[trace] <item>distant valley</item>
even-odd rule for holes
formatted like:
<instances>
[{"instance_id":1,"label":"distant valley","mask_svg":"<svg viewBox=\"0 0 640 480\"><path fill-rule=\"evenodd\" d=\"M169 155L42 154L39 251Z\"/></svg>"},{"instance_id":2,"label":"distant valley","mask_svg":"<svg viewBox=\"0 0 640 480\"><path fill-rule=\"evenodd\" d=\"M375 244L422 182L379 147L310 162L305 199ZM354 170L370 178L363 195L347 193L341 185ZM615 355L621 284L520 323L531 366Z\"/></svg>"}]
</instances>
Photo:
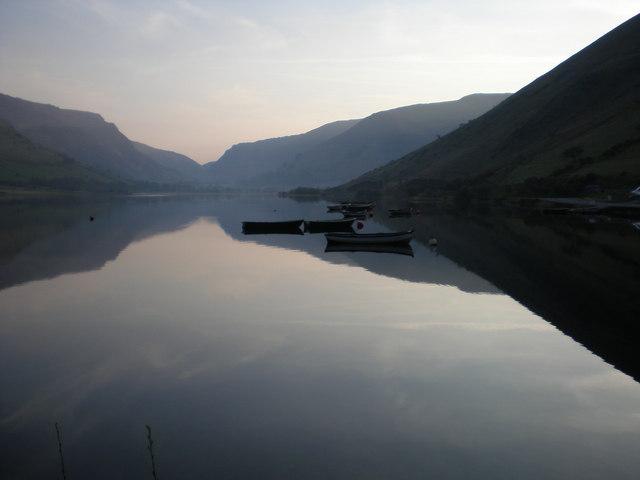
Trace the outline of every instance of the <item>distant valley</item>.
<instances>
[{"instance_id":1,"label":"distant valley","mask_svg":"<svg viewBox=\"0 0 640 480\"><path fill-rule=\"evenodd\" d=\"M1 181L6 184L67 189L100 190L108 189L121 190L125 189L138 190L165 188L175 189L216 188L263 190L285 190L300 186L324 187L337 185L382 165L452 130L492 108L507 98L509 94L476 94L454 101L413 105L375 113L363 119L344 120L332 122L305 133L234 145L217 161L202 165L182 154L152 147L129 139L115 125L104 120L99 114L60 108L0 94L0 121L31 146L19 155L13 150L11 170L7 167ZM59 165L51 182L51 172L40 165L35 151L45 150L66 159L67 163ZM77 180L80 170L86 173L81 181ZM20 178L13 172L20 163ZM62 180L66 170L69 178Z\"/></svg>"},{"instance_id":2,"label":"distant valley","mask_svg":"<svg viewBox=\"0 0 640 480\"><path fill-rule=\"evenodd\" d=\"M333 122L301 134L262 140L254 142L237 144L228 149L218 161L208 163L204 166L211 181L223 185L238 187L260 187L265 186L264 179L285 165L297 160L301 153L313 148L341 134L357 124L359 120L346 120Z\"/></svg>"},{"instance_id":3,"label":"distant valley","mask_svg":"<svg viewBox=\"0 0 640 480\"><path fill-rule=\"evenodd\" d=\"M375 113L363 119L331 123L304 134L235 145L224 154L220 160L205 165L215 179L229 185L257 187L290 188L299 186L322 187L338 185L401 156L445 134L491 109L509 96L509 94L475 94L453 101L413 105Z\"/></svg>"}]
</instances>

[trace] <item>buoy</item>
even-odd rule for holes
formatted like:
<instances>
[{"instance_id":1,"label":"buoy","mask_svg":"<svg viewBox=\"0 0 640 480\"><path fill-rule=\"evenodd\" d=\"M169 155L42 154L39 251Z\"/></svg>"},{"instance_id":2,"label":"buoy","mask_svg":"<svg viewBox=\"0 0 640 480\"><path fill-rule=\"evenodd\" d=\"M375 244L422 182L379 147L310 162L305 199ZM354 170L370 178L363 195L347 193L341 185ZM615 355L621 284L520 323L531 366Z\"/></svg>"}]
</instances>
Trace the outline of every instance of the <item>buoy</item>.
<instances>
[{"instance_id":1,"label":"buoy","mask_svg":"<svg viewBox=\"0 0 640 480\"><path fill-rule=\"evenodd\" d=\"M361 230L363 228L364 224L362 222L358 221L356 225L358 230Z\"/></svg>"},{"instance_id":2,"label":"buoy","mask_svg":"<svg viewBox=\"0 0 640 480\"><path fill-rule=\"evenodd\" d=\"M434 247L438 245L438 242L436 238L432 237L428 240L429 247L430 246Z\"/></svg>"},{"instance_id":3,"label":"buoy","mask_svg":"<svg viewBox=\"0 0 640 480\"><path fill-rule=\"evenodd\" d=\"M94 221L94 217L93 216L89 216L89 221L92 222Z\"/></svg>"}]
</instances>

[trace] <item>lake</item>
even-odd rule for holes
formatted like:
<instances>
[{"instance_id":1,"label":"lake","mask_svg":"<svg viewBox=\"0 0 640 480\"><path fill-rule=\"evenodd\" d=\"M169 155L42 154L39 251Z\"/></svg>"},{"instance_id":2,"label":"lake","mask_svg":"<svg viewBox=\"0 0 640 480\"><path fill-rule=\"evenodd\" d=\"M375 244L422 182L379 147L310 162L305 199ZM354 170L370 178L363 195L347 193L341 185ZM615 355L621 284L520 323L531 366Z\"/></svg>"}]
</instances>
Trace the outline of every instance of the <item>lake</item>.
<instances>
[{"instance_id":1,"label":"lake","mask_svg":"<svg viewBox=\"0 0 640 480\"><path fill-rule=\"evenodd\" d=\"M389 231L412 226L417 230L410 255L367 252L326 252L324 235L242 235L242 220L326 218L325 203L263 196L217 197L200 196L30 201L0 203L0 477L10 479L61 478L55 422L60 424L67 479L152 479L144 426L151 426L159 479L570 479L637 479L640 475L640 364L637 347L640 340L640 231L630 222L610 219L430 212L410 219L389 219L380 208L362 231ZM425 246L432 235L439 239L437 250Z\"/></svg>"}]
</instances>

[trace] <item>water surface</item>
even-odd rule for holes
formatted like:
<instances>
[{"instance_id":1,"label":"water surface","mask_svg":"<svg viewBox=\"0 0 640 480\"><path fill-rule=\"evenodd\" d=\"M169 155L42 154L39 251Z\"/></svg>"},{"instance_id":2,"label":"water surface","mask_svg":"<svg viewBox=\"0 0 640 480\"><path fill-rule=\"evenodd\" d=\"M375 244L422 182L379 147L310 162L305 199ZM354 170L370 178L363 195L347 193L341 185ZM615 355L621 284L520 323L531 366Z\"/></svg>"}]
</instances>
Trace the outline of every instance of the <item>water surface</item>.
<instances>
[{"instance_id":1,"label":"water surface","mask_svg":"<svg viewBox=\"0 0 640 480\"><path fill-rule=\"evenodd\" d=\"M54 422L62 424L68 478L151 478L143 425L153 426L159 478L513 479L637 478L640 473L640 390L635 345L640 336L632 324L638 304L640 233L627 223L591 219L573 223L555 219L427 214L410 220L390 220L380 213L365 223L367 232L416 226L413 255L325 252L324 236L241 235L241 220L326 217L323 203L263 197L214 198L205 197L1 204L0 307L0 433L2 478L53 478L59 472ZM434 234L441 240L438 250L428 249L421 241Z\"/></svg>"}]
</instances>

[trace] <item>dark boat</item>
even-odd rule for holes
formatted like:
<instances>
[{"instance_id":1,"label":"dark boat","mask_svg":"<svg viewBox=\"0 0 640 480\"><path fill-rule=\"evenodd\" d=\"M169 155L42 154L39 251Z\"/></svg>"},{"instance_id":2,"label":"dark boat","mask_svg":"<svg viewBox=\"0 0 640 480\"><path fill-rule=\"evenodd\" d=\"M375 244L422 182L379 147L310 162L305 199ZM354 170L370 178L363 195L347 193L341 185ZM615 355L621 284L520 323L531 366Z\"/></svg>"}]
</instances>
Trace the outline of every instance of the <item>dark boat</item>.
<instances>
[{"instance_id":1,"label":"dark boat","mask_svg":"<svg viewBox=\"0 0 640 480\"><path fill-rule=\"evenodd\" d=\"M355 244L408 244L413 237L413 230L408 231L381 233L360 234L356 233L327 233L325 236L328 242L336 243Z\"/></svg>"},{"instance_id":2,"label":"dark boat","mask_svg":"<svg viewBox=\"0 0 640 480\"><path fill-rule=\"evenodd\" d=\"M244 234L304 234L300 228L304 220L299 220L268 222L242 222L242 229Z\"/></svg>"},{"instance_id":3,"label":"dark boat","mask_svg":"<svg viewBox=\"0 0 640 480\"><path fill-rule=\"evenodd\" d=\"M343 212L343 218L345 219L360 220L366 220L369 214L368 212L354 212L350 213L348 212Z\"/></svg>"},{"instance_id":4,"label":"dark boat","mask_svg":"<svg viewBox=\"0 0 640 480\"><path fill-rule=\"evenodd\" d=\"M349 202L341 204L345 207L364 208L371 209L375 206L375 202Z\"/></svg>"},{"instance_id":5,"label":"dark boat","mask_svg":"<svg viewBox=\"0 0 640 480\"><path fill-rule=\"evenodd\" d=\"M343 207L341 211L345 213L354 213L361 212L365 213L370 211L374 208L374 204L350 204L343 206Z\"/></svg>"},{"instance_id":6,"label":"dark boat","mask_svg":"<svg viewBox=\"0 0 640 480\"><path fill-rule=\"evenodd\" d=\"M305 232L314 233L337 232L352 232L352 225L355 220L354 218L344 218L346 219L310 221L305 221L304 226Z\"/></svg>"},{"instance_id":7,"label":"dark boat","mask_svg":"<svg viewBox=\"0 0 640 480\"><path fill-rule=\"evenodd\" d=\"M397 254L414 257L414 253L412 247L407 244L355 244L333 243L328 243L325 249L325 252L361 252L380 253Z\"/></svg>"}]
</instances>

